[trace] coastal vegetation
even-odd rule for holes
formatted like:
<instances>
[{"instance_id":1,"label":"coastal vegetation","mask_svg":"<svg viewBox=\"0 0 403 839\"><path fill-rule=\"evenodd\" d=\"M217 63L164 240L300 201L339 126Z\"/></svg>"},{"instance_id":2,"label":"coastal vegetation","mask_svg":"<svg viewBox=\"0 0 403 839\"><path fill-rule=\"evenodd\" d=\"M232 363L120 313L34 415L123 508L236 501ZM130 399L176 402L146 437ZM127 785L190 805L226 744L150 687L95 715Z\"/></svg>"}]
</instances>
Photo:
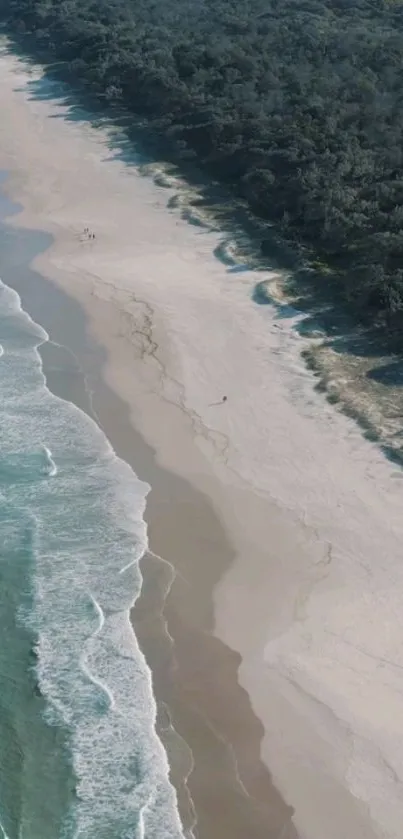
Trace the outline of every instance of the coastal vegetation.
<instances>
[{"instance_id":1,"label":"coastal vegetation","mask_svg":"<svg viewBox=\"0 0 403 839\"><path fill-rule=\"evenodd\" d=\"M281 236L302 246L323 283L332 283L359 318L388 327L396 336L403 324L403 3L394 0L166 0L0 0L0 16L8 31L46 59L62 61L69 74L109 103L116 103L143 117L186 158L195 160L247 201L254 213L276 227Z\"/></svg>"}]
</instances>

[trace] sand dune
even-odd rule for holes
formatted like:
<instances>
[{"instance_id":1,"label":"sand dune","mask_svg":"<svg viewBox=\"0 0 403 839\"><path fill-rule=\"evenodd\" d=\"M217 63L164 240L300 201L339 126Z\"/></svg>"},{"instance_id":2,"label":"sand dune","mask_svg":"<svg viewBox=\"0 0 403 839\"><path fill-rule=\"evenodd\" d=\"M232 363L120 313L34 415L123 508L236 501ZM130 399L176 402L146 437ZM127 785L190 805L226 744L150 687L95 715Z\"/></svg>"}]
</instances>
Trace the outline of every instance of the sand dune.
<instances>
[{"instance_id":1,"label":"sand dune","mask_svg":"<svg viewBox=\"0 0 403 839\"><path fill-rule=\"evenodd\" d=\"M161 463L209 493L237 552L237 558L215 590L215 633L243 656L239 675L266 730L261 753L286 801L295 809L294 821L303 839L399 839L403 822L403 562L403 483L400 474L346 417L334 410L313 388L313 379L299 356L304 343L294 330L295 313L281 319L270 306L257 306L251 299L257 276L250 270L232 272L213 255L222 236L188 224L166 206L177 187L162 188L119 159L112 149L109 131L80 120L67 120L64 102L45 98L47 82L4 51L0 59L0 166L11 173L9 192L24 208L14 223L52 232L55 245L36 262L41 272L79 300L88 313L92 331L107 349L106 381L130 404L136 426L157 451ZM114 305L117 317L109 323L100 314L97 299ZM194 437L185 434L176 418L182 414ZM88 242L81 232L89 225L97 240ZM155 410L156 394L164 399L164 415ZM216 405L225 393L227 403Z\"/></svg>"}]
</instances>

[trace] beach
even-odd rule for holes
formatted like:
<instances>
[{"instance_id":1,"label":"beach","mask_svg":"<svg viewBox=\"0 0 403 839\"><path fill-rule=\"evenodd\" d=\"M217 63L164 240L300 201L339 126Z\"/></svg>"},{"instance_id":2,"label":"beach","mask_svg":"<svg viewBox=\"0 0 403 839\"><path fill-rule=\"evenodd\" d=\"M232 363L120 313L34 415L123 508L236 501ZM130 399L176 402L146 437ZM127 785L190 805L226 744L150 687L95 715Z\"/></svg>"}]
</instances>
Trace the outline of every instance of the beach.
<instances>
[{"instance_id":1,"label":"beach","mask_svg":"<svg viewBox=\"0 0 403 839\"><path fill-rule=\"evenodd\" d=\"M132 615L137 638L151 668L158 709L157 729L167 750L184 829L202 839L251 836L281 839L378 839L399 837L403 815L403 726L401 716L403 618L401 608L402 474L314 389L314 378L300 359L303 341L293 327L298 315L291 309L280 318L273 306L259 306L252 300L257 278L253 270L234 272L213 254L228 237L188 223L166 205L173 195L186 196L183 184L173 182L165 189L140 173L141 153L124 160L111 126L92 126L84 114L68 105L39 70L16 59L5 47L0 57L0 101L4 116L0 128L0 168L8 174L4 191L22 208L7 221L17 236L23 229L51 234L50 246L32 259L38 285L34 287L11 261L4 281L16 288L27 311L48 333L55 346L43 350L44 368L51 391L75 401L98 421L116 451L151 488L146 504L149 550L141 562L145 585ZM69 348L77 362L72 372L62 352L56 365L57 345ZM95 241L84 235L85 227L96 233Z\"/></svg>"}]
</instances>

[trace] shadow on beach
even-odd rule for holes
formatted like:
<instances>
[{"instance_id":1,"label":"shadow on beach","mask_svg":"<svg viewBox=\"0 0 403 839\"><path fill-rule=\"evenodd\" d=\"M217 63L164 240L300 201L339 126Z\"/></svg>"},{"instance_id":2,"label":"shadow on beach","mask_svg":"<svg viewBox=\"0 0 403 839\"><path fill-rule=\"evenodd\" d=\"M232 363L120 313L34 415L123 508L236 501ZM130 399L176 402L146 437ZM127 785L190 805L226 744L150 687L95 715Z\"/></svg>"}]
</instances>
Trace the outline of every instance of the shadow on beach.
<instances>
[{"instance_id":1,"label":"shadow on beach","mask_svg":"<svg viewBox=\"0 0 403 839\"><path fill-rule=\"evenodd\" d=\"M245 202L198 168L194 152L179 150L169 139L161 137L162 123L156 120L151 125L146 119L136 118L123 109L100 100L84 87L65 80L65 64L47 63L43 77L31 79L23 89L32 100L50 101L62 108L50 118L89 125L104 132L108 154L104 159L118 161L142 174L153 178L157 186L176 191L167 198L168 209L179 213L182 218L199 229L200 235L215 231L221 238L213 253L226 269L229 276L246 274L245 291L256 305L271 307L277 323L288 320L293 330L304 339L301 350L306 363L317 379L316 387L333 404L357 422L368 439L379 444L385 455L394 462L403 462L403 450L396 442L400 432L392 434L393 440L385 438L385 428L381 423L377 426L367 413L368 400L378 399L381 412L383 401L389 414L392 401L396 420L403 415L403 398L400 394L402 382L402 364L395 335L390 334L383 324L358 323L342 298L333 273L323 266L313 269L306 252L295 243L287 243L268 222L255 216ZM352 372L350 361L354 360L356 400L340 391L336 393L334 382L330 393L328 386L336 356ZM38 58L31 58L15 43L7 51L19 57L27 67L37 67ZM266 274L275 274L277 279L275 294ZM314 342L314 347L306 346L310 340ZM319 339L322 351L316 347Z\"/></svg>"}]
</instances>

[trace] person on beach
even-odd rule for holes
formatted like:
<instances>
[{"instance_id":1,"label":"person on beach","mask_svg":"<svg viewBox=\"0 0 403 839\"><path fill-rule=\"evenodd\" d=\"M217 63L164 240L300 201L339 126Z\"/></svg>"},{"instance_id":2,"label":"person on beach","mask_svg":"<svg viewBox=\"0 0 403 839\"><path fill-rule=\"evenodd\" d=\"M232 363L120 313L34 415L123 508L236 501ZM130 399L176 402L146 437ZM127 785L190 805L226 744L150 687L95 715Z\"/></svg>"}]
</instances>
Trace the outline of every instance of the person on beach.
<instances>
[{"instance_id":1,"label":"person on beach","mask_svg":"<svg viewBox=\"0 0 403 839\"><path fill-rule=\"evenodd\" d=\"M225 395L224 395L221 400L220 402L210 403L210 407L217 406L218 406L225 403L226 402L228 397Z\"/></svg>"}]
</instances>

